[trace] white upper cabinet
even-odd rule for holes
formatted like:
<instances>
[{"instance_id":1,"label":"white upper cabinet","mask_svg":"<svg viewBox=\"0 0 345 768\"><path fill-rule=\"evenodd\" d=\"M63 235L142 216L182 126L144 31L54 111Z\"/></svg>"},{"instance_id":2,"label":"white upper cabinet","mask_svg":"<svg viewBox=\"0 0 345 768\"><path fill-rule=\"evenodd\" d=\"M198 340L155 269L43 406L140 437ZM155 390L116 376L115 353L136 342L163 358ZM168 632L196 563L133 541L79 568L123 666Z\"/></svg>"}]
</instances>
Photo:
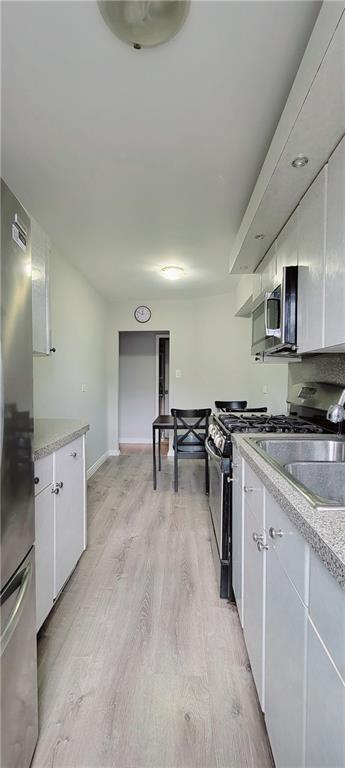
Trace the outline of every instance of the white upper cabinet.
<instances>
[{"instance_id":1,"label":"white upper cabinet","mask_svg":"<svg viewBox=\"0 0 345 768\"><path fill-rule=\"evenodd\" d=\"M297 266L298 264L299 227L299 212L297 208L289 219L281 232L278 236L276 244L277 283L280 283L282 278L282 268L285 266Z\"/></svg>"},{"instance_id":2,"label":"white upper cabinet","mask_svg":"<svg viewBox=\"0 0 345 768\"><path fill-rule=\"evenodd\" d=\"M326 181L327 170L325 167L318 176L301 201L299 215L299 273L298 296L298 352L302 353L323 348L324 340L324 324L323 309L325 265L325 221Z\"/></svg>"},{"instance_id":3,"label":"white upper cabinet","mask_svg":"<svg viewBox=\"0 0 345 768\"><path fill-rule=\"evenodd\" d=\"M326 259L325 310L325 348L345 344L345 136L329 160L328 171L327 214Z\"/></svg>"},{"instance_id":4,"label":"white upper cabinet","mask_svg":"<svg viewBox=\"0 0 345 768\"><path fill-rule=\"evenodd\" d=\"M277 271L276 248L276 242L274 242L261 263L258 268L258 271L261 275L261 290L267 292L272 291L275 286L275 283Z\"/></svg>"},{"instance_id":5,"label":"white upper cabinet","mask_svg":"<svg viewBox=\"0 0 345 768\"><path fill-rule=\"evenodd\" d=\"M39 224L31 217L31 243L32 265L32 307L33 329L33 352L36 354L46 355L50 354L51 341L50 320L49 285L49 260L51 245L48 237Z\"/></svg>"}]
</instances>

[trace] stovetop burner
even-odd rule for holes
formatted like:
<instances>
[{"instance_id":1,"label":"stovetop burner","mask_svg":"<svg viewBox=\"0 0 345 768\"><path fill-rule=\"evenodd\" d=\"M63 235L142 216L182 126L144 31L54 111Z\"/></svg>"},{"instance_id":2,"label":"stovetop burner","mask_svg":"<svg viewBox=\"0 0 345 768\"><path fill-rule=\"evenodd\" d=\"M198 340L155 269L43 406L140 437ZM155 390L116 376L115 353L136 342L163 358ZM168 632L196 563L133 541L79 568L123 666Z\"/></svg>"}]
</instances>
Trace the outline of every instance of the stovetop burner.
<instances>
[{"instance_id":1,"label":"stovetop burner","mask_svg":"<svg viewBox=\"0 0 345 768\"><path fill-rule=\"evenodd\" d=\"M219 414L218 419L227 432L250 432L257 433L255 432L301 433L320 433L324 430L317 425L295 416L280 414L282 415L272 415L236 414Z\"/></svg>"}]
</instances>

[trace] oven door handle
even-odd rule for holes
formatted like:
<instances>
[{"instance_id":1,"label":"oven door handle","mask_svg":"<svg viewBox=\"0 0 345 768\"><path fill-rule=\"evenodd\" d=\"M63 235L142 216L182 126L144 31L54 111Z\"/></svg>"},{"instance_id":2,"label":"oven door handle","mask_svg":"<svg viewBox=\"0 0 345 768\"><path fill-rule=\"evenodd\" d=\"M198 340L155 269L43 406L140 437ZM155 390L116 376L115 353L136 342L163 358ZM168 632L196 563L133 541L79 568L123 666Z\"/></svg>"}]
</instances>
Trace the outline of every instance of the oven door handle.
<instances>
[{"instance_id":1,"label":"oven door handle","mask_svg":"<svg viewBox=\"0 0 345 768\"><path fill-rule=\"evenodd\" d=\"M209 443L209 441L210 440L206 439L205 444L206 450L210 457L215 459L219 462L217 463L221 463L222 459L222 456L219 455L213 451Z\"/></svg>"}]
</instances>

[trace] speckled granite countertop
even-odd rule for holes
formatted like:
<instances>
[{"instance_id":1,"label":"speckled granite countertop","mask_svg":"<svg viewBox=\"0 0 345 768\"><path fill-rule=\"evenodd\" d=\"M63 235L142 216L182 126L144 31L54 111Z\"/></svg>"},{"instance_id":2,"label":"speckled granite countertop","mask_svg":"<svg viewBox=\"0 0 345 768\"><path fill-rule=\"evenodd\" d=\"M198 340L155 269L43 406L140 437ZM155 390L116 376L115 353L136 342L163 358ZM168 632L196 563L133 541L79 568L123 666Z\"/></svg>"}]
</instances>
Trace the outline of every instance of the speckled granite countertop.
<instances>
[{"instance_id":1,"label":"speckled granite countertop","mask_svg":"<svg viewBox=\"0 0 345 768\"><path fill-rule=\"evenodd\" d=\"M46 456L82 435L89 430L89 424L83 421L72 420L68 419L34 419L34 461Z\"/></svg>"},{"instance_id":2,"label":"speckled granite countertop","mask_svg":"<svg viewBox=\"0 0 345 768\"><path fill-rule=\"evenodd\" d=\"M260 478L267 489L286 513L292 522L318 555L329 571L345 591L345 511L319 511L314 509L297 489L268 463L246 440L250 435L245 436L234 433L231 438L244 458ZM266 439L272 435L265 434ZM258 436L253 434L253 438Z\"/></svg>"}]
</instances>

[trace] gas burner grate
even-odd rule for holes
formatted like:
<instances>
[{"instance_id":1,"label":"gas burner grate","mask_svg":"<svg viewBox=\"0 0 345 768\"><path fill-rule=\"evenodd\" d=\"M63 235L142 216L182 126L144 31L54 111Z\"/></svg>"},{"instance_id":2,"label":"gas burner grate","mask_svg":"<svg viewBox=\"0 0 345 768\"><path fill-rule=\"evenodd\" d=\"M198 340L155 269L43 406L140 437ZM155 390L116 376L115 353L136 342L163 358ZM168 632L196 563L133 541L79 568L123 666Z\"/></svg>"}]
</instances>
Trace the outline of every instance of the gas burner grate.
<instances>
[{"instance_id":1,"label":"gas burner grate","mask_svg":"<svg viewBox=\"0 0 345 768\"><path fill-rule=\"evenodd\" d=\"M320 433L324 430L320 427L296 416L288 416L283 414L273 415L267 415L241 414L220 414L218 418L227 432L259 432L288 433Z\"/></svg>"}]
</instances>

